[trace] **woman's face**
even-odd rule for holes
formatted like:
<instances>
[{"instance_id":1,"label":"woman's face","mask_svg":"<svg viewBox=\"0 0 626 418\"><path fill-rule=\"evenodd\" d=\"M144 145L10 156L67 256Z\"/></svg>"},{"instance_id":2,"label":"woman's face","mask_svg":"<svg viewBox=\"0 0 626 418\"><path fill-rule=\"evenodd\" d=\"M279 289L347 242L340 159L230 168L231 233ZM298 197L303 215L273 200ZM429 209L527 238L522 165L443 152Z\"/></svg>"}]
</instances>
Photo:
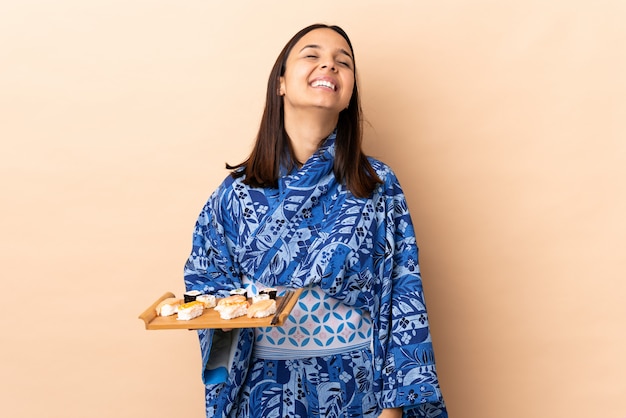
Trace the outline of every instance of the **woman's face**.
<instances>
[{"instance_id":1,"label":"woman's face","mask_svg":"<svg viewBox=\"0 0 626 418\"><path fill-rule=\"evenodd\" d=\"M306 34L295 44L286 60L285 73L280 79L280 93L284 98L285 112L308 110L324 110L337 114L348 107L352 94L355 80L354 73L354 64L350 47L344 38L332 29L323 28L314 30Z\"/></svg>"}]
</instances>

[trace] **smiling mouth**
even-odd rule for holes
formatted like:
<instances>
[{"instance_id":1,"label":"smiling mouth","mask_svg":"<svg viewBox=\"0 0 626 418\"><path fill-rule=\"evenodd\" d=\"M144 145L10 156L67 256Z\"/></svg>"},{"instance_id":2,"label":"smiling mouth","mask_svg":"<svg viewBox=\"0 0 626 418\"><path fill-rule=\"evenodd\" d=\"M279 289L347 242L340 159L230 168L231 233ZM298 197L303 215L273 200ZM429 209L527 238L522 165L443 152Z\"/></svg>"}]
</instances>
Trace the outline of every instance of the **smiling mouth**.
<instances>
[{"instance_id":1,"label":"smiling mouth","mask_svg":"<svg viewBox=\"0 0 626 418\"><path fill-rule=\"evenodd\" d=\"M316 80L311 83L312 88L313 87L323 87L328 88L334 91L336 91L336 86L332 82L325 80Z\"/></svg>"}]
</instances>

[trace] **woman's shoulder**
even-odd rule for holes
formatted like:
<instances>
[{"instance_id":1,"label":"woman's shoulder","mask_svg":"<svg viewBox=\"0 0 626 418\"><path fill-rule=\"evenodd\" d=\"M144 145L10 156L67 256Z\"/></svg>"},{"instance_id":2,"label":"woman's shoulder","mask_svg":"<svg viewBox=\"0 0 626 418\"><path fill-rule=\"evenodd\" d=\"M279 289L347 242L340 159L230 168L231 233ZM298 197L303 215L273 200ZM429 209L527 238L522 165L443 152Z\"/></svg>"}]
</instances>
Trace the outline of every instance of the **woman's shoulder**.
<instances>
[{"instance_id":1,"label":"woman's shoulder","mask_svg":"<svg viewBox=\"0 0 626 418\"><path fill-rule=\"evenodd\" d=\"M273 189L269 188L252 186L247 183L245 174L239 174L233 171L226 176L221 183L213 193L213 198L221 201L230 200L239 200L242 196L251 195L258 197L260 195L271 194Z\"/></svg>"},{"instance_id":2,"label":"woman's shoulder","mask_svg":"<svg viewBox=\"0 0 626 418\"><path fill-rule=\"evenodd\" d=\"M243 186L244 184L245 175L237 174L236 171L232 171L225 176L215 192L222 193L227 193L232 190Z\"/></svg>"},{"instance_id":3,"label":"woman's shoulder","mask_svg":"<svg viewBox=\"0 0 626 418\"><path fill-rule=\"evenodd\" d=\"M236 178L229 173L218 185L210 194L205 208L208 207L217 208L226 201L232 199L232 195L236 192L237 184L241 183L241 178Z\"/></svg>"},{"instance_id":4,"label":"woman's shoulder","mask_svg":"<svg viewBox=\"0 0 626 418\"><path fill-rule=\"evenodd\" d=\"M392 168L387 164L382 161L368 155L368 159L370 164L376 173L383 183L383 184L387 184L391 181L393 183L397 182L397 178Z\"/></svg>"}]
</instances>

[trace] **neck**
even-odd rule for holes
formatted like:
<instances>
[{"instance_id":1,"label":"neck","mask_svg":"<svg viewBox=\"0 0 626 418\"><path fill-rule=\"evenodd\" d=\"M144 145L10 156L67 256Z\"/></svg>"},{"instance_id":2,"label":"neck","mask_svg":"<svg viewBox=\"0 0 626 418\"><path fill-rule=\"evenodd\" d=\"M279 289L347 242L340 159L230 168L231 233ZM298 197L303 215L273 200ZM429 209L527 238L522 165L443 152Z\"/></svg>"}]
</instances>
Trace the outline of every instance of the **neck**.
<instances>
[{"instance_id":1,"label":"neck","mask_svg":"<svg viewBox=\"0 0 626 418\"><path fill-rule=\"evenodd\" d=\"M289 110L285 109L284 122L286 131L289 136L295 156L300 163L306 162L318 149L324 139L330 135L337 125L338 115L323 111L311 112L299 112L292 109Z\"/></svg>"}]
</instances>

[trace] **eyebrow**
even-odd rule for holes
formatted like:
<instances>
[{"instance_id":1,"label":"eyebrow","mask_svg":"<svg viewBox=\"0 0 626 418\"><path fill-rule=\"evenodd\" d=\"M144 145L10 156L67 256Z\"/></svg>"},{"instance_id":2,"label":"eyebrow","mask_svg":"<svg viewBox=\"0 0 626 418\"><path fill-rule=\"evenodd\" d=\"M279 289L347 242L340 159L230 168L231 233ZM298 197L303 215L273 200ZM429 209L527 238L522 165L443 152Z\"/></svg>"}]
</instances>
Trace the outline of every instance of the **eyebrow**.
<instances>
[{"instance_id":1,"label":"eyebrow","mask_svg":"<svg viewBox=\"0 0 626 418\"><path fill-rule=\"evenodd\" d=\"M308 44L310 45L306 45L299 51L301 52L306 49L309 48L317 49L321 49L321 46L316 44ZM345 55L351 59L352 61L353 59L350 53L344 49L339 47L338 52Z\"/></svg>"}]
</instances>

